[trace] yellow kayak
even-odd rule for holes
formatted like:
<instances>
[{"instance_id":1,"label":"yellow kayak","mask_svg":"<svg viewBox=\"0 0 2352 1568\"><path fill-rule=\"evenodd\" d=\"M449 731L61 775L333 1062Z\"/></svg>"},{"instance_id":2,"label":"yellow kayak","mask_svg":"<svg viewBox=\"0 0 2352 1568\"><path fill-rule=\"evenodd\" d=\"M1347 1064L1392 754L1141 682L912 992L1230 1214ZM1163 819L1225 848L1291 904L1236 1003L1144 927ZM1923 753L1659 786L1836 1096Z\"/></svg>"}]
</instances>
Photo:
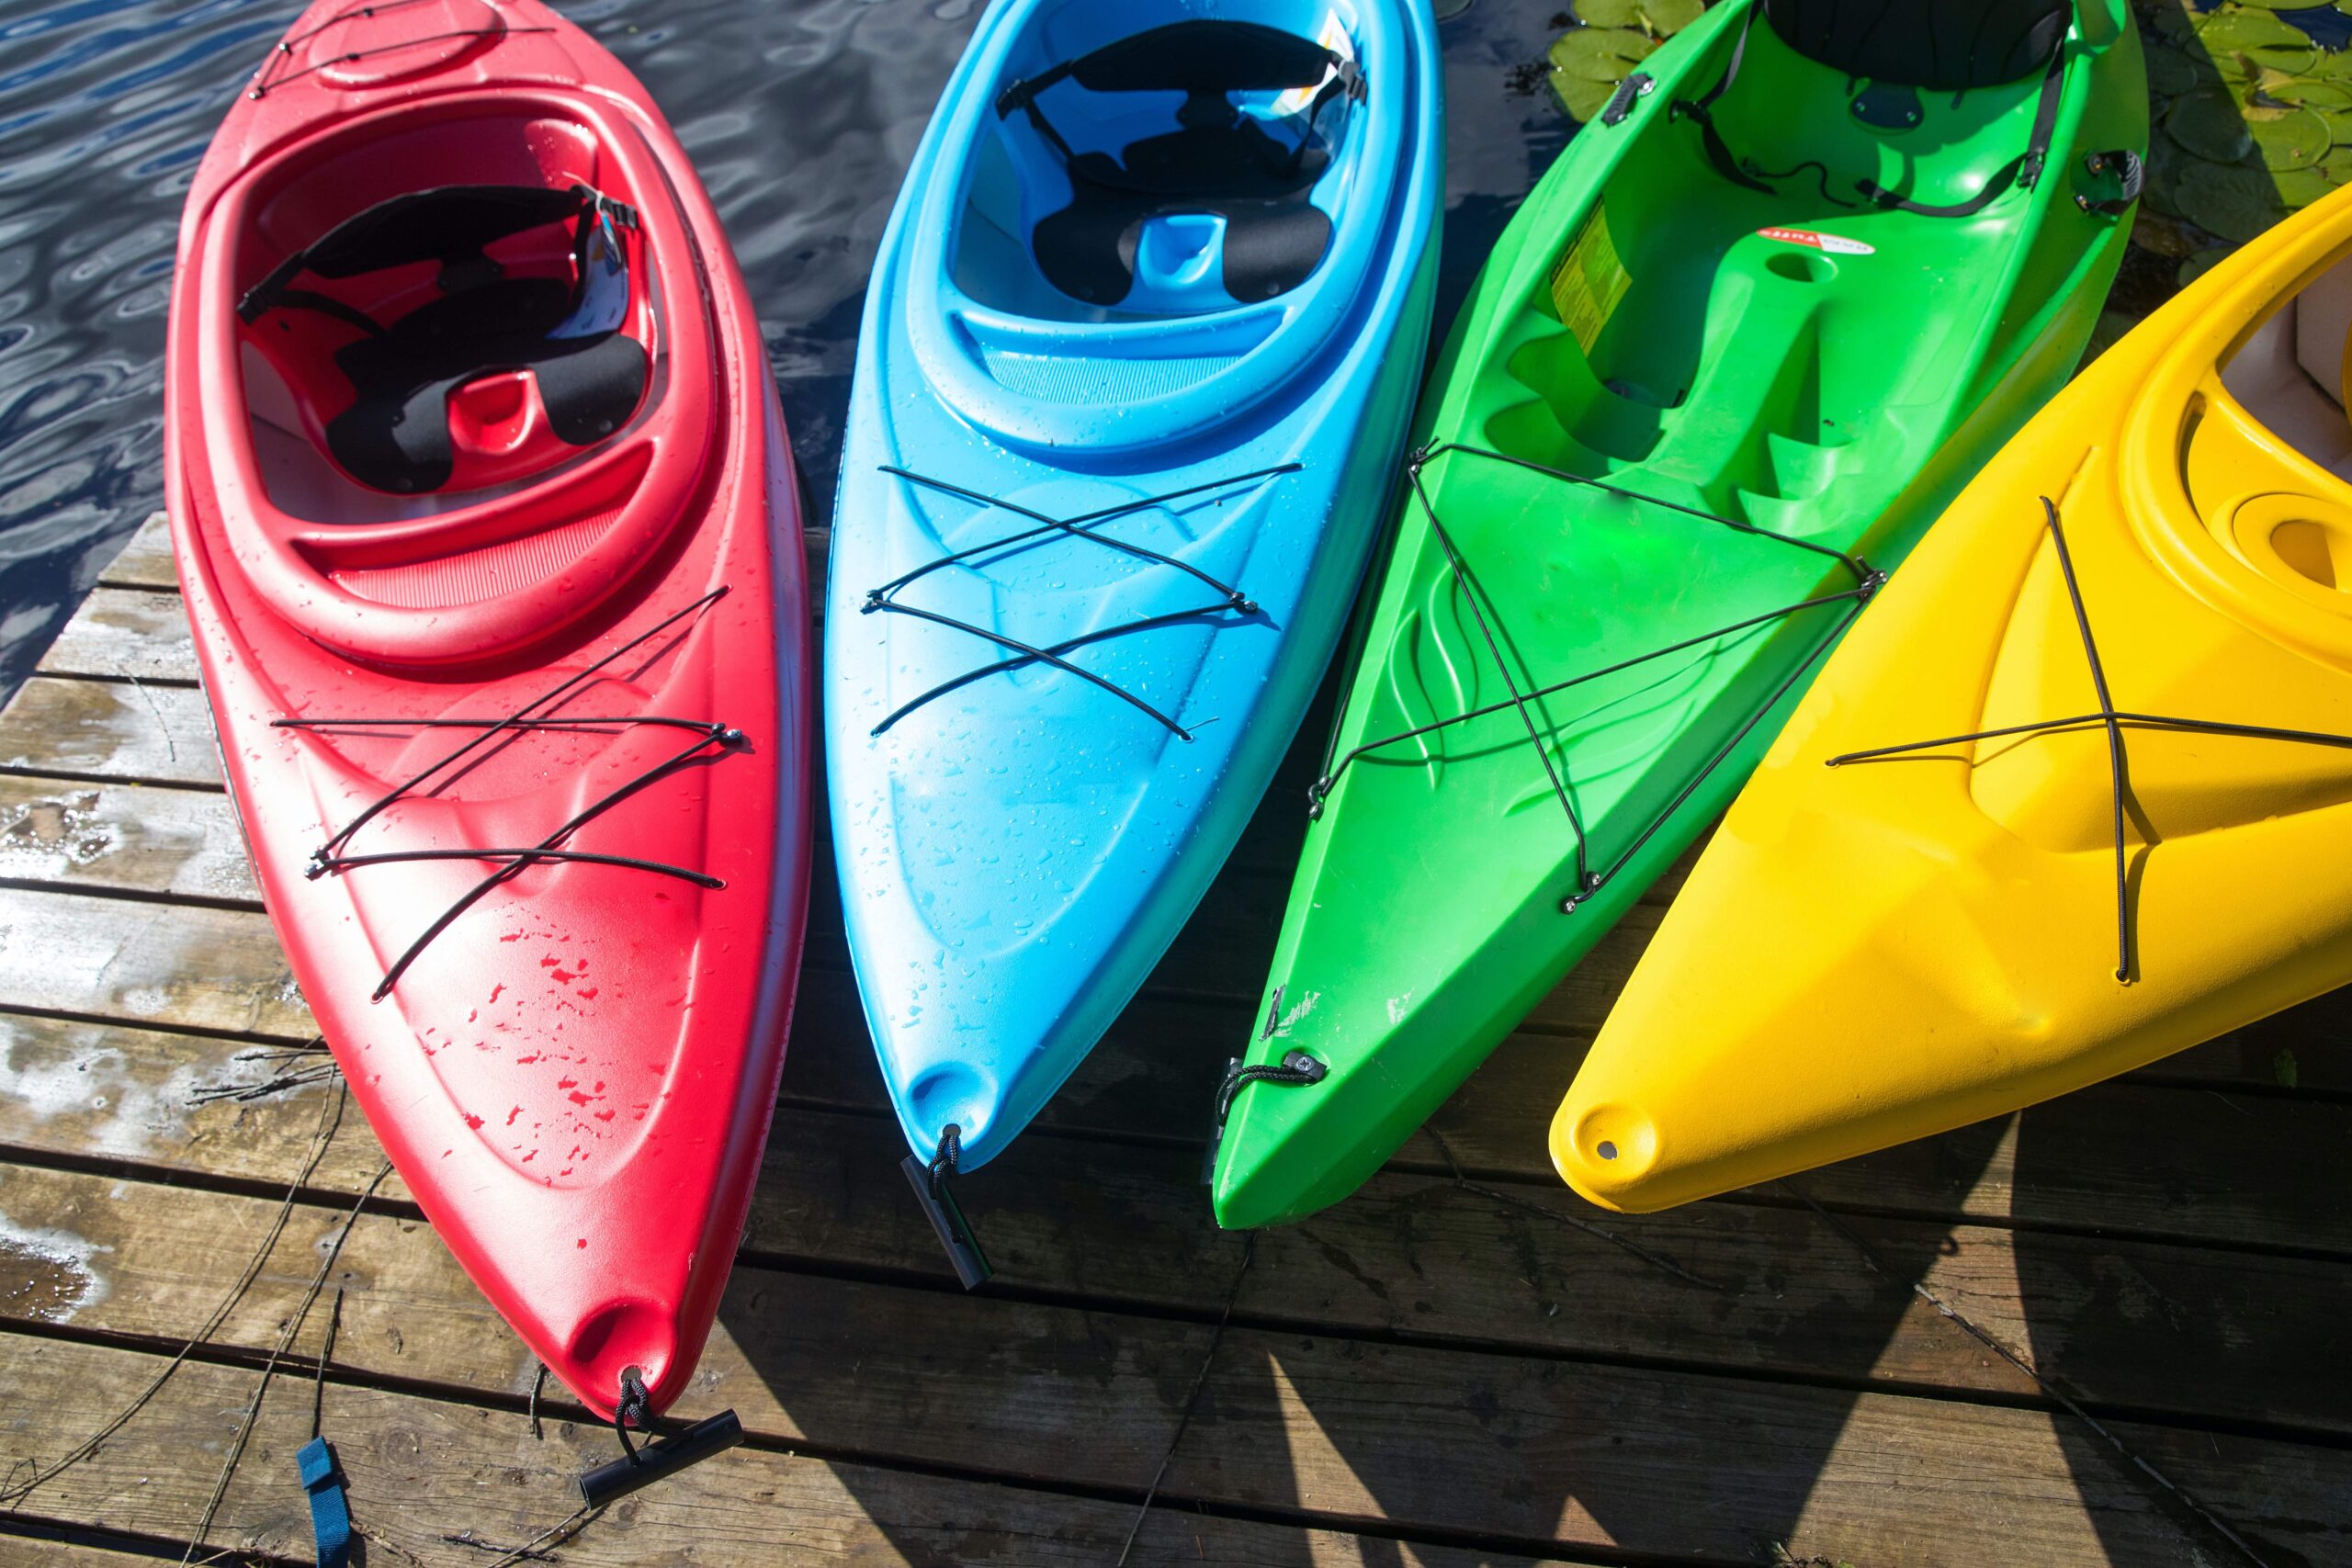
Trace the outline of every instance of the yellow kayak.
<instances>
[{"instance_id":1,"label":"yellow kayak","mask_svg":"<svg viewBox=\"0 0 2352 1568\"><path fill-rule=\"evenodd\" d=\"M1555 1164L1578 1192L1615 1209L1654 1210L1958 1126L2092 1084L2352 981L2352 487L2345 355L2352 312L2352 192L2342 192L2246 246L2097 360L1964 490L1826 666L1696 867L1589 1055L1552 1126Z\"/></svg>"}]
</instances>

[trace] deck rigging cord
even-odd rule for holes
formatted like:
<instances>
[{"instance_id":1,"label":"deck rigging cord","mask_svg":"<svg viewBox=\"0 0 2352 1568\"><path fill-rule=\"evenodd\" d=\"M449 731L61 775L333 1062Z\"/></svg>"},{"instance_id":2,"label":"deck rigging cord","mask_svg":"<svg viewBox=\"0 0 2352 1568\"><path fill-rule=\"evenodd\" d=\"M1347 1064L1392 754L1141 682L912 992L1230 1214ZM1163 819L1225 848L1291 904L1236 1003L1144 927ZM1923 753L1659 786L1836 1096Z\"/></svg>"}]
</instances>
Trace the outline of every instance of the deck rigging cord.
<instances>
[{"instance_id":1,"label":"deck rigging cord","mask_svg":"<svg viewBox=\"0 0 2352 1568\"><path fill-rule=\"evenodd\" d=\"M1858 1251L1867 1267L1892 1284L1909 1292L2020 1372L2044 1394L2077 1420L2132 1468L2143 1473L2180 1506L2216 1533L2256 1568L2269 1568L2267 1561L2235 1530L2201 1502L2125 1444L2115 1432L2059 1385L2042 1374L2030 1360L1958 1310L1925 1284L1888 1264L1868 1240L1786 1178L1778 1182Z\"/></svg>"},{"instance_id":2,"label":"deck rigging cord","mask_svg":"<svg viewBox=\"0 0 2352 1568\"><path fill-rule=\"evenodd\" d=\"M1383 749L1480 718L1515 710L1574 835L1575 886L1562 900L1562 912L1571 913L1620 873L1832 648L1885 581L1885 574L1847 552L1500 452L1442 441L1416 452L1408 465L1408 483L1507 690L1506 698L1359 744L1342 754L1338 750L1342 725L1334 723L1321 773L1309 790L1309 819L1317 818L1351 764ZM1487 460L1834 560L1852 580L1853 587L1807 597L1560 681L1523 690L1502 649L1498 611L1490 607L1472 569L1439 514L1423 478L1430 465L1451 453ZM1544 732L1566 728L1544 724L1533 705L1541 699L1807 611L1843 604L1844 611L1773 692L1604 868L1593 869L1586 829Z\"/></svg>"},{"instance_id":3,"label":"deck rigging cord","mask_svg":"<svg viewBox=\"0 0 2352 1568\"><path fill-rule=\"evenodd\" d=\"M944 554L866 592L861 614L897 613L962 632L1006 650L1007 657L971 669L917 694L880 719L868 733L878 737L924 705L989 676L1042 663L1084 680L1157 721L1182 741L1194 739L1189 729L1133 692L1067 658L1080 648L1126 635L1228 613L1244 619L1258 615L1261 607L1238 586L1227 584L1181 558L1102 531L1106 524L1192 498L1232 491L1301 470L1303 464L1291 462L1130 501L1069 518L1058 518L1018 503L892 465L880 465L878 470L908 483L1031 520L1033 526ZM1188 575L1216 596L1211 603L1140 617L1044 646L1033 645L996 630L903 601L899 592L934 572L976 558L1023 548L1051 535L1083 541Z\"/></svg>"},{"instance_id":4,"label":"deck rigging cord","mask_svg":"<svg viewBox=\"0 0 2352 1568\"><path fill-rule=\"evenodd\" d=\"M1216 1324L1170 1439L1146 1491L1114 1567L1125 1568L1152 1508L1160 1485L1182 1441L1233 1315L1243 1286L1253 1262L1258 1231L1246 1232L1241 1256L1222 1310Z\"/></svg>"},{"instance_id":5,"label":"deck rigging cord","mask_svg":"<svg viewBox=\"0 0 2352 1568\"><path fill-rule=\"evenodd\" d=\"M130 1401L60 1459L35 1469L28 1480L16 1481L14 1468L0 1486L0 1509L13 1510L38 1488L88 1458L147 1406L200 1347L209 1342L241 1302L266 1263L336 1135L348 1099L348 1087L338 1078L333 1093L322 1098L319 1118L297 1168L246 1263L214 1310Z\"/></svg>"},{"instance_id":6,"label":"deck rigging cord","mask_svg":"<svg viewBox=\"0 0 2352 1568\"><path fill-rule=\"evenodd\" d=\"M339 1332L345 1291L338 1286L330 1313L324 1340L317 1360L311 1437L296 1455L299 1474L309 1501L317 1568L345 1568L350 1560L353 1532L345 1482L334 1450L322 1436L322 1414L325 1376Z\"/></svg>"},{"instance_id":7,"label":"deck rigging cord","mask_svg":"<svg viewBox=\"0 0 2352 1568\"><path fill-rule=\"evenodd\" d=\"M2112 844L2117 919L2117 981L2130 985L2138 972L2138 957L2131 906L2125 776L2128 771L2123 731L2130 728L2352 749L2352 736L2119 710L2113 701L2057 504L2047 495L2040 500L2099 706L2093 712L1838 754L1825 762L1833 768L1995 739L2099 727L2105 730L2109 757Z\"/></svg>"},{"instance_id":8,"label":"deck rigging cord","mask_svg":"<svg viewBox=\"0 0 2352 1568\"><path fill-rule=\"evenodd\" d=\"M684 880L708 890L724 887L723 880L694 869L635 857L575 851L562 846L582 827L660 780L697 762L721 758L747 745L743 732L726 723L652 715L583 718L555 713L615 663L716 604L729 592L723 585L667 616L503 718L300 717L273 719L272 728L308 731L456 728L477 731L473 737L368 804L313 852L305 874L312 878L384 864L446 860L494 862L498 867L450 903L389 965L370 998L380 1002L432 942L481 898L530 866L552 863L574 863L642 871ZM358 832L394 804L461 775L460 763L491 754L483 750L494 739L529 734L598 734L633 728L678 729L690 735L688 741L589 802L537 844L524 847L466 846L355 855L343 852Z\"/></svg>"},{"instance_id":9,"label":"deck rigging cord","mask_svg":"<svg viewBox=\"0 0 2352 1568\"><path fill-rule=\"evenodd\" d=\"M354 1201L322 1257L297 1310L288 1317L263 1366L253 1396L244 1408L214 1486L182 1559L183 1567L193 1562L216 1517L260 1417L262 1406L278 1365L284 1360L331 1274L365 1207L393 1168L385 1159ZM311 1462L306 1458L300 1463L306 1490L312 1492L314 1511L318 1500L316 1489L310 1484ZM324 1351L319 1361L319 1377L324 1378ZM314 1434L313 1440L322 1451L326 1447ZM334 1568L322 1561L321 1568Z\"/></svg>"}]
</instances>

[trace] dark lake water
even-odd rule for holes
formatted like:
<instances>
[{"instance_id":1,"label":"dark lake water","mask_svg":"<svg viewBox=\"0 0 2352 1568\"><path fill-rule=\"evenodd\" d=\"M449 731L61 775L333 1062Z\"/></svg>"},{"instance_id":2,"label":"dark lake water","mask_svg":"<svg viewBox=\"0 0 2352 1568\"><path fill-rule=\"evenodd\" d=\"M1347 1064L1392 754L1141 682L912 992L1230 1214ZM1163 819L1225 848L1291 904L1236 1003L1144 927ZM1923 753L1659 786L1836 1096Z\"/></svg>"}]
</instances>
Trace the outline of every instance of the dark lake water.
<instances>
[{"instance_id":1,"label":"dark lake water","mask_svg":"<svg viewBox=\"0 0 2352 1568\"><path fill-rule=\"evenodd\" d=\"M161 501L161 389L164 317L178 212L196 162L251 71L301 6L276 0L83 0L50 5L0 3L0 695L16 687L121 542ZM829 498L869 265L909 158L978 14L982 0L585 0L558 7L604 42L647 83L682 136L719 209L755 299L796 448L816 498ZM1450 143L1445 317L1520 199L1570 130L1533 66L1559 29L1560 0L1443 0Z\"/></svg>"}]
</instances>

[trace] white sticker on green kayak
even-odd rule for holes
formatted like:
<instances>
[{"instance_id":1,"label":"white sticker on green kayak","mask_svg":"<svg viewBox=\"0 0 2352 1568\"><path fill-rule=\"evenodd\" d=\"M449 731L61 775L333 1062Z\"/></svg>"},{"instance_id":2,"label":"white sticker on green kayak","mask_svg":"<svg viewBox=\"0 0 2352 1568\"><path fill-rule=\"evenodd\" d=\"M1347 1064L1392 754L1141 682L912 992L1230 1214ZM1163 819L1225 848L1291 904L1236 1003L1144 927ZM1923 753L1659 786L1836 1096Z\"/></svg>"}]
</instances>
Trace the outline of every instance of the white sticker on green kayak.
<instances>
[{"instance_id":1,"label":"white sticker on green kayak","mask_svg":"<svg viewBox=\"0 0 2352 1568\"><path fill-rule=\"evenodd\" d=\"M1589 355L1601 332L1628 290L1632 282L1614 245L1603 207L1598 204L1555 264L1550 276L1550 291L1559 318Z\"/></svg>"},{"instance_id":2,"label":"white sticker on green kayak","mask_svg":"<svg viewBox=\"0 0 2352 1568\"><path fill-rule=\"evenodd\" d=\"M1780 227L1768 227L1756 231L1763 238L1812 248L1830 254L1864 255L1875 254L1875 247L1866 243L1842 236L1823 233L1811 230Z\"/></svg>"}]
</instances>

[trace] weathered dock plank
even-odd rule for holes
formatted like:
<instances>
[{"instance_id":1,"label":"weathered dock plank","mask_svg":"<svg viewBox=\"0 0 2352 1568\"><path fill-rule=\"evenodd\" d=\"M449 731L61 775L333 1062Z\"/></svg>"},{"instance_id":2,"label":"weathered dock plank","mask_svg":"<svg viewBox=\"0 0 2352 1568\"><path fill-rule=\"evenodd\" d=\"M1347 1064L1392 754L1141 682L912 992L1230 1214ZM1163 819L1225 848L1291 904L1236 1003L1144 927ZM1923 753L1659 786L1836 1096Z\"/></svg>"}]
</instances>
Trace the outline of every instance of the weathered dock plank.
<instances>
[{"instance_id":1,"label":"weathered dock plank","mask_svg":"<svg viewBox=\"0 0 2352 1568\"><path fill-rule=\"evenodd\" d=\"M1841 1552L1870 1558L1902 1541L1909 1562L1961 1562L1982 1548L1980 1505L1996 1497L2020 1551L2038 1563L2098 1560L2086 1504L2109 1535L2120 1519L2147 1556L2191 1542L2130 1466L2081 1464L2043 1413L1589 1363L1544 1360L1236 1325L1210 1361L1210 1382L1169 1474L1170 1499L1300 1513L1315 1522L1378 1521L1407 1533L1458 1531L1577 1547L1731 1551L1738 1540L1808 1525ZM1209 1325L749 1269L739 1269L690 1407L731 1404L758 1439L838 1454L887 1455L1015 1482L1036 1477L1139 1494L1149 1483L1214 1332ZM340 1264L349 1281L336 1364L345 1379L376 1371L487 1400L526 1393L531 1365L415 1223L363 1219ZM2125 1441L2213 1506L2303 1521L2341 1551L2352 1544L2325 1521L2336 1475L2326 1451L2137 1424ZM213 1199L211 1224L186 1228L170 1258L73 1314L69 1325L171 1338L176 1313L150 1313L151 1300L197 1314L240 1263L269 1205ZM218 1343L258 1351L271 1343L339 1214L311 1209L284 1241L284 1264ZM199 1236L220 1239L211 1280L172 1280ZM1907 1500L1899 1526L1885 1517L1885 1499L1898 1489ZM1739 1481L1701 1492L1706 1475Z\"/></svg>"},{"instance_id":2,"label":"weathered dock plank","mask_svg":"<svg viewBox=\"0 0 2352 1568\"><path fill-rule=\"evenodd\" d=\"M2032 1562L2238 1562L2224 1538L1963 1325L2018 1356L2276 1563L2352 1562L2343 1458L2352 1432L2352 1359L2335 1306L2352 1280L2352 1213L2332 1201L2352 1146L2352 994L2341 994L2052 1105L1666 1215L1603 1215L1559 1187L1543 1153L1544 1122L1679 880L1668 878L1442 1111L1356 1199L1251 1242L1216 1231L1196 1182L1210 1088L1252 1013L1300 830L1294 798L1316 763L1303 744L1199 916L1032 1136L963 1184L1001 1283L963 1297L908 1202L824 865L779 1116L733 1280L687 1410L735 1404L754 1446L636 1499L562 1552L578 1563L796 1561L1110 1562L1188 1405L1193 1411L1133 1561L1245 1563L1702 1561L1982 1562L1987 1538ZM0 719L0 1361L15 1375L0 1460L62 1450L221 1297L310 1149L332 1089L322 1078L265 1092L311 1026L266 922L220 773L163 533L150 523ZM554 1422L543 1445L522 1428L532 1366L392 1180L353 1230L336 1277L346 1296L327 1416L386 1561L449 1561L458 1529L512 1543L569 1509L568 1472L608 1451L609 1434ZM288 1235L212 1345L97 1460L34 1495L23 1518L125 1532L74 1545L0 1534L0 1559L120 1566L119 1547L179 1554L254 1373L381 1153L353 1108L310 1173ZM309 1536L288 1456L308 1429L307 1387L274 1396L213 1538L302 1562ZM208 1085L258 1094L193 1103Z\"/></svg>"},{"instance_id":3,"label":"weathered dock plank","mask_svg":"<svg viewBox=\"0 0 2352 1568\"><path fill-rule=\"evenodd\" d=\"M28 680L0 716L0 771L73 778L153 782L220 789L220 773L210 712L199 689L160 683L74 680L38 675Z\"/></svg>"},{"instance_id":4,"label":"weathered dock plank","mask_svg":"<svg viewBox=\"0 0 2352 1568\"><path fill-rule=\"evenodd\" d=\"M261 897L233 806L223 793L109 783L77 783L0 773L0 878L60 889L138 894L185 900L230 901L258 906Z\"/></svg>"},{"instance_id":5,"label":"weathered dock plank","mask_svg":"<svg viewBox=\"0 0 2352 1568\"><path fill-rule=\"evenodd\" d=\"M1264 1233L1232 1303L1244 1321L1555 1357L1613 1358L1813 1379L1828 1385L1942 1389L2038 1401L2035 1384L1906 1287L1912 1280L2101 1407L2352 1435L2352 1360L2330 1352L2346 1337L2333 1304L2352 1283L2352 1265L2178 1247L1849 1217L1836 1226L1808 1212L1714 1203L1615 1225L1647 1258L1578 1226L1577 1203L1566 1192L1489 1193L1391 1172L1348 1204L1305 1224ZM1012 1167L974 1179L989 1240L1016 1291L1140 1313L1206 1316L1231 1292L1241 1245L1208 1224L1182 1154L1122 1154L1095 1143L1042 1137L1005 1156ZM87 1285L91 1304L68 1315L79 1326L162 1337L196 1319L238 1269L270 1201L204 1190L198 1183L254 1178L251 1165L214 1166L245 1141L211 1136L148 1168L171 1185L0 1165L0 1224L53 1235L50 1264ZM787 1111L778 1121L746 1244L752 1268L789 1264L946 1280L929 1232L889 1187L895 1132L880 1119ZM477 1320L461 1337L488 1334L495 1323L429 1232L389 1218L362 1224L362 1237L397 1230L403 1264L369 1265L378 1240L351 1254L362 1279L436 1280L391 1292L394 1314L436 1299ZM366 1146L325 1163L311 1186L320 1192L379 1157L355 1117L336 1141ZM275 1119L284 1176L300 1166L318 1117ZM343 1212L331 1205L303 1212L322 1230ZM387 1376L447 1376L361 1360ZM506 1387L517 1373L499 1364L485 1386ZM26 1299L46 1303L64 1289L26 1287ZM171 1280L206 1280L180 1301ZM30 1254L19 1266L48 1279Z\"/></svg>"},{"instance_id":6,"label":"weathered dock plank","mask_svg":"<svg viewBox=\"0 0 2352 1568\"><path fill-rule=\"evenodd\" d=\"M560 1551L563 1562L670 1568L738 1568L748 1562L784 1561L1033 1565L1109 1563L1136 1517L1136 1505L754 1449L738 1450L616 1505ZM332 1382L324 1398L325 1428L350 1479L354 1518L382 1562L437 1564L488 1560L461 1539L516 1545L566 1518L577 1504L571 1477L617 1453L609 1427L550 1419L538 1439L512 1402L492 1407ZM102 1454L35 1491L23 1513L182 1540L200 1517L256 1375L201 1362L185 1366L155 1404L110 1440ZM12 1453L62 1453L86 1430L91 1413L118 1409L154 1375L160 1359L134 1351L52 1341L21 1341L10 1347L18 1400L0 1415L0 1442ZM310 1390L291 1376L269 1395L209 1540L307 1562L311 1532L292 1456L311 1433ZM1147 1522L1130 1562L1290 1565L1363 1562L1363 1549L1340 1533L1159 1510ZM1414 1546L1407 1561L1450 1568L1492 1558Z\"/></svg>"},{"instance_id":7,"label":"weathered dock plank","mask_svg":"<svg viewBox=\"0 0 2352 1568\"><path fill-rule=\"evenodd\" d=\"M2312 1203L2312 1193L2330 1190L2352 1145L2352 1105L2331 1100L2271 1097L2233 1107L2226 1097L2154 1085L2113 1082L2030 1111L2011 1123L1991 1123L1871 1155L1801 1179L1797 1188L1823 1201L1933 1219L2006 1221L2352 1255L2352 1209ZM251 910L183 907L0 886L0 1010L57 1013L162 1030L247 1032L282 1040L308 1039L313 1028L266 917ZM1131 1010L1051 1110L1046 1125L1192 1145L1205 1135L1205 1108L1229 1044L1222 1035L1188 1035L1151 1012ZM1558 1040L1522 1035L1507 1043L1435 1122L1458 1158L1475 1170L1550 1184L1543 1129L1575 1062ZM787 1068L786 1094L867 1110L882 1104L854 995L839 968L808 970ZM1439 1148L1423 1138L1406 1152L1415 1168L1443 1168ZM1794 1201L1766 1188L1766 1201Z\"/></svg>"},{"instance_id":8,"label":"weathered dock plank","mask_svg":"<svg viewBox=\"0 0 2352 1568\"><path fill-rule=\"evenodd\" d=\"M181 600L175 593L100 585L86 598L38 664L40 671L46 674L193 684L199 677L192 635Z\"/></svg>"},{"instance_id":9,"label":"weathered dock plank","mask_svg":"<svg viewBox=\"0 0 2352 1568\"><path fill-rule=\"evenodd\" d=\"M143 588L177 593L179 586L166 513L160 511L150 513L115 558L99 572L98 584L105 587Z\"/></svg>"}]
</instances>

